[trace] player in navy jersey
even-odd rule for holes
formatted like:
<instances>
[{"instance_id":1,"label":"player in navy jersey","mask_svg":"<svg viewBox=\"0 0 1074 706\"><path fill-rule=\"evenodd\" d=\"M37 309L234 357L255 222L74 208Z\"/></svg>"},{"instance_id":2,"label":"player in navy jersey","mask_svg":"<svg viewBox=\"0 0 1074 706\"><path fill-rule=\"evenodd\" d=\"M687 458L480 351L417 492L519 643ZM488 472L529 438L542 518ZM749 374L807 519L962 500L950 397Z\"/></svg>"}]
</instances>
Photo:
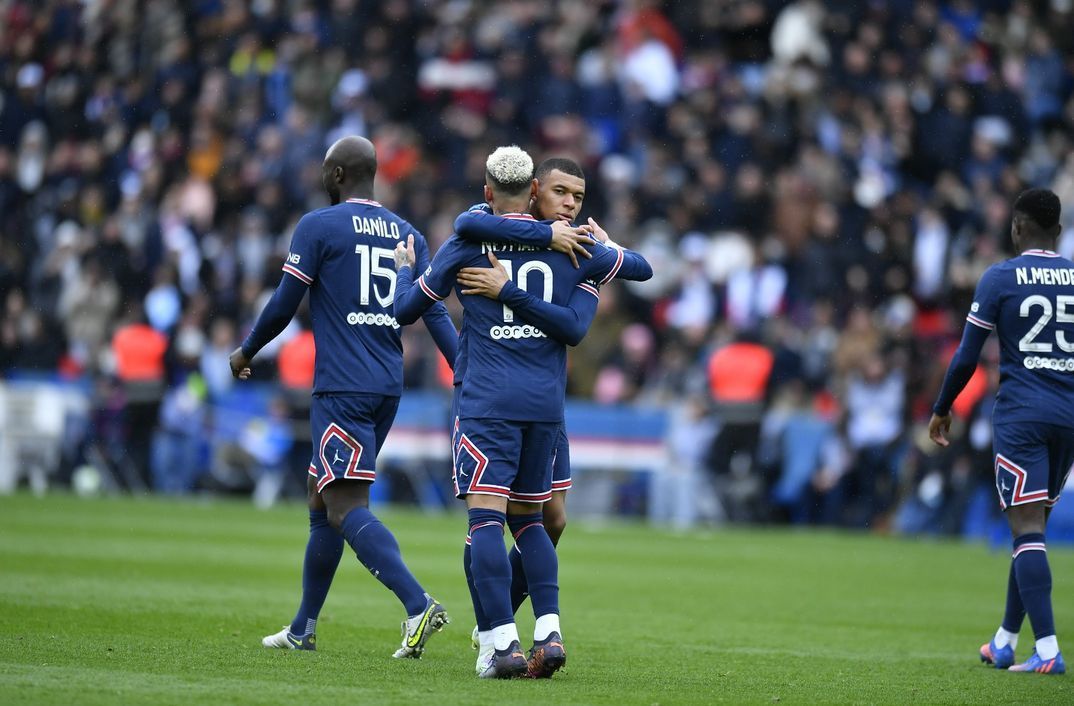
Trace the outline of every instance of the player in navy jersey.
<instances>
[{"instance_id":1,"label":"player in navy jersey","mask_svg":"<svg viewBox=\"0 0 1074 706\"><path fill-rule=\"evenodd\" d=\"M316 621L342 555L344 538L366 568L401 600L408 616L403 623L403 643L393 656L419 659L430 635L449 621L443 607L426 593L404 564L395 537L368 509L369 487L375 478L375 461L397 411L403 383L400 326L392 313L396 282L393 248L403 238L415 243L418 260L429 261L426 240L407 222L372 199L377 160L372 143L361 137L346 137L331 146L323 162L322 181L333 205L304 215L296 227L280 284L245 341L229 358L233 374L244 381L250 376L250 362L262 347L280 333L293 316L308 288L314 337L317 348L311 417L314 456L309 467L310 534L303 569L303 598L292 624L262 640L265 647L314 650ZM446 360L453 362L457 353L457 335L446 309L441 305L428 310L423 319Z\"/></svg>"},{"instance_id":2,"label":"player in navy jersey","mask_svg":"<svg viewBox=\"0 0 1074 706\"><path fill-rule=\"evenodd\" d=\"M477 296L459 295L465 310L459 354L467 360L460 391L454 479L459 497L465 497L470 514L471 566L481 609L489 618L496 652L484 676L511 677L527 672L530 666L521 653L510 600L510 564L503 551L502 534L505 521L511 527L524 564L537 623L531 655L539 671L555 672L565 661L559 627L557 564L554 550L542 522L539 506L551 496L551 453L561 426L565 383L565 346L530 324L519 325L512 310L499 301ZM624 264L624 252L595 244L593 256L575 269L569 260L542 247L469 242L454 234L437 253L429 269L411 286L413 251L397 248L398 282L395 313L403 324L432 303L448 296L462 267L487 265L487 252L499 252L518 287L561 307L576 287L595 297L598 291L584 280L602 282L636 263ZM485 198L499 214L518 220L534 220L523 212L536 190L531 159L517 147L497 149L487 163ZM646 272L633 273L640 279L652 272L642 260Z\"/></svg>"},{"instance_id":3,"label":"player in navy jersey","mask_svg":"<svg viewBox=\"0 0 1074 706\"><path fill-rule=\"evenodd\" d=\"M1011 235L1018 256L992 266L980 278L960 344L949 367L929 424L930 437L940 446L947 446L952 404L973 373L982 347L990 332L996 330L1000 346L1000 383L993 412L993 448L997 493L1013 534L1013 550L1004 618L994 638L980 648L981 661L1013 671L1063 674L1066 668L1056 639L1051 600L1052 580L1046 552L1045 529L1050 508L1056 503L1074 461L1074 316L1074 263L1053 251L1060 231L1060 199L1051 191L1034 188L1021 194L1014 204ZM1035 637L1035 650L1026 662L1014 665L1019 630L1027 612Z\"/></svg>"},{"instance_id":4,"label":"player in navy jersey","mask_svg":"<svg viewBox=\"0 0 1074 706\"><path fill-rule=\"evenodd\" d=\"M578 344L587 332L596 312L597 299L578 289L572 294L565 308L546 303L514 285L490 252L494 266L465 268L460 271L458 280L464 294L478 294L499 300L511 307L521 320L536 326L560 342L573 346ZM538 218L570 223L578 217L585 194L585 177L581 167L571 159L551 157L537 166L534 177L538 180L537 194L530 212ZM549 242L548 226L539 222L486 217L473 211L492 212L486 203L473 206L456 220L455 227L458 236L473 240L543 246ZM553 455L553 497L542 507L543 521L552 542L556 547L566 525L566 493L571 487L570 452L565 428L561 428ZM520 554L517 548L509 553L512 569L511 597L513 612L517 611L529 592ZM478 612L472 645L479 650L477 668L480 673L493 652L487 620ZM618 248L593 219L589 219L588 226L591 235L609 246ZM465 355L460 355L454 372L457 386L465 369ZM468 554L463 557L468 584L474 592ZM640 255L625 251L626 259L640 260ZM593 286L599 289L599 283L589 282Z\"/></svg>"}]
</instances>

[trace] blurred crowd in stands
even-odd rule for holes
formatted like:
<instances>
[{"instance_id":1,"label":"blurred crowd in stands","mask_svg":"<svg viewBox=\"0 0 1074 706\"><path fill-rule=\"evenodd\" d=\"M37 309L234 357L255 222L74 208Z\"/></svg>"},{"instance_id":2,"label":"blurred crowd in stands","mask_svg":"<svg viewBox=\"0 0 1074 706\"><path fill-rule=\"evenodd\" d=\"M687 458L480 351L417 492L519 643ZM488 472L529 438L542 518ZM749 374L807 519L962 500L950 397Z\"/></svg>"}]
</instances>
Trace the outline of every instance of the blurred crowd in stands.
<instances>
[{"instance_id":1,"label":"blurred crowd in stands","mask_svg":"<svg viewBox=\"0 0 1074 706\"><path fill-rule=\"evenodd\" d=\"M593 329L571 356L570 393L608 403L650 403L669 408L673 463L699 470L732 520L809 522L961 532L967 508L991 492L989 420L996 351L956 407L958 444L934 453L922 429L979 276L990 263L1010 255L1009 208L1017 193L1030 186L1050 186L1065 203L1062 254L1074 254L1074 7L1071 0L673 1L639 0L196 0L0 0L0 366L9 375L39 372L96 379L98 416L90 435L130 449L144 478L165 490L187 490L198 480L185 446L216 398L233 385L226 361L278 281L291 230L303 212L326 204L318 172L327 145L343 134L368 135L379 150L377 198L422 229L434 250L450 233L454 215L480 198L484 159L497 145L518 143L536 157L573 156L587 171L584 217L593 216L616 240L648 256L657 274L650 283L606 287ZM255 378L279 380L293 407L311 381L312 339L301 316L260 357ZM405 333L408 387L443 387L443 364L422 331ZM243 453L278 463L278 450L263 432ZM191 475L165 479L178 466Z\"/></svg>"}]
</instances>

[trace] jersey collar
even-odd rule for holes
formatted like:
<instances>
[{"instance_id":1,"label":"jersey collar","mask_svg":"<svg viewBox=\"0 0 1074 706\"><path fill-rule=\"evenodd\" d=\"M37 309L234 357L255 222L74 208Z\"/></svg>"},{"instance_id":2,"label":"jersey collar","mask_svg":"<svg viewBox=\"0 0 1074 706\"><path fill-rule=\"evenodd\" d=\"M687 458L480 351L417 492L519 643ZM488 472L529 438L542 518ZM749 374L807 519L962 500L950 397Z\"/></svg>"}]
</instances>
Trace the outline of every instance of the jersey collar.
<instances>
[{"instance_id":1,"label":"jersey collar","mask_svg":"<svg viewBox=\"0 0 1074 706\"><path fill-rule=\"evenodd\" d=\"M1023 256L1028 255L1033 256L1053 258L1060 257L1058 253L1054 251L1041 249L1030 249L1021 253Z\"/></svg>"},{"instance_id":2,"label":"jersey collar","mask_svg":"<svg viewBox=\"0 0 1074 706\"><path fill-rule=\"evenodd\" d=\"M509 213L501 215L504 218L510 219L531 220L536 220L531 214L525 213Z\"/></svg>"},{"instance_id":3,"label":"jersey collar","mask_svg":"<svg viewBox=\"0 0 1074 706\"><path fill-rule=\"evenodd\" d=\"M363 199L357 198L350 198L346 200L346 203L354 203L372 206L377 207L381 207L380 203L374 200Z\"/></svg>"}]
</instances>

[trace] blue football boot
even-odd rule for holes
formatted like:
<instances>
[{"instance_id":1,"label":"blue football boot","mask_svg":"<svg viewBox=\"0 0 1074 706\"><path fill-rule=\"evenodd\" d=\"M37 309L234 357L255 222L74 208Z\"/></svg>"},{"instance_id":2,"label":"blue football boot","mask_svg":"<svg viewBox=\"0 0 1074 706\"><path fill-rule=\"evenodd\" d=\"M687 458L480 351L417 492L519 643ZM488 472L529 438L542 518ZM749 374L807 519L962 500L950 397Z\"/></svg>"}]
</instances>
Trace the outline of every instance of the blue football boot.
<instances>
[{"instance_id":1,"label":"blue football boot","mask_svg":"<svg viewBox=\"0 0 1074 706\"><path fill-rule=\"evenodd\" d=\"M1047 660L1041 659L1035 650L1026 662L1009 667L1008 671L1017 672L1031 672L1060 675L1065 673L1065 663L1060 652L1054 658Z\"/></svg>"},{"instance_id":2,"label":"blue football boot","mask_svg":"<svg viewBox=\"0 0 1074 706\"><path fill-rule=\"evenodd\" d=\"M1010 667L1014 664L1015 657L1014 650L1009 644L1002 648L996 647L994 639L989 642L982 645L979 651L981 661L998 669L1006 669Z\"/></svg>"}]
</instances>

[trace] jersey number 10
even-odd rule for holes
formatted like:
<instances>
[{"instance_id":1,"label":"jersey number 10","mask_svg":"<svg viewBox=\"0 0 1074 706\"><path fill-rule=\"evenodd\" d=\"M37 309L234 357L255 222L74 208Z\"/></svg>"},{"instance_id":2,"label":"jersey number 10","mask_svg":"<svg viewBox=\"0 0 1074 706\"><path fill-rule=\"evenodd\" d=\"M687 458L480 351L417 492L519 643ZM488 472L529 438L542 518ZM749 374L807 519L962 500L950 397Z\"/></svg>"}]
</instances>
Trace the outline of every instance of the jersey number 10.
<instances>
[{"instance_id":1,"label":"jersey number 10","mask_svg":"<svg viewBox=\"0 0 1074 706\"><path fill-rule=\"evenodd\" d=\"M543 277L542 299L546 302L552 302L553 282L553 274L549 265L539 260L528 261L522 264L515 274L512 260L499 260L506 271L509 279L515 282L516 286L523 291L528 291L528 277L531 272L539 272ZM514 322L514 316L511 307L503 305L503 322L508 323Z\"/></svg>"},{"instance_id":2,"label":"jersey number 10","mask_svg":"<svg viewBox=\"0 0 1074 706\"><path fill-rule=\"evenodd\" d=\"M1051 300L1043 295L1031 295L1023 300L1020 307L1019 313L1022 318L1030 318L1032 309L1039 307L1042 311L1037 321L1029 331L1019 342L1019 350L1023 352L1048 353L1053 351L1052 343L1046 341L1040 342L1035 340L1052 318L1054 310L1055 319L1059 323L1074 323L1074 296L1066 295L1057 296L1054 308ZM1068 353L1074 352L1074 342L1068 341L1063 331L1056 331L1056 343L1061 350Z\"/></svg>"},{"instance_id":3,"label":"jersey number 10","mask_svg":"<svg viewBox=\"0 0 1074 706\"><path fill-rule=\"evenodd\" d=\"M385 248L373 247L364 244L360 244L355 246L355 251L359 258L359 285L360 305L369 305L371 290L380 306L387 308L393 303L396 284L396 273L394 269L394 258L393 251ZM379 277L387 280L388 284L386 293L382 295L372 277ZM389 263L386 267L381 263L385 260Z\"/></svg>"}]
</instances>

